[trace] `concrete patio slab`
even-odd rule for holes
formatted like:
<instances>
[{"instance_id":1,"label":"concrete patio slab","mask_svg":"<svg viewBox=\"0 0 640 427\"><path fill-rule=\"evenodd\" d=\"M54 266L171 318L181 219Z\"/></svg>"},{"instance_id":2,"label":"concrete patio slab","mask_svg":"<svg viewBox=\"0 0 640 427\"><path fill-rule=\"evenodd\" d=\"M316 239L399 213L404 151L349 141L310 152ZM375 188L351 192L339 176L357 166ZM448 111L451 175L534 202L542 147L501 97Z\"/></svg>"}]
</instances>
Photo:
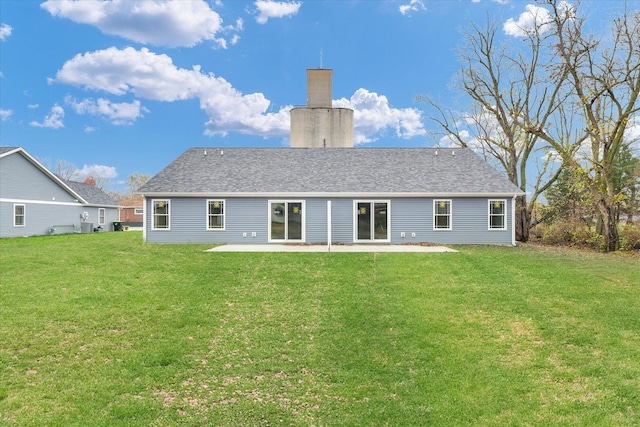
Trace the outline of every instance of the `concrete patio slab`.
<instances>
[{"instance_id":1,"label":"concrete patio slab","mask_svg":"<svg viewBox=\"0 0 640 427\"><path fill-rule=\"evenodd\" d=\"M408 253L431 253L456 252L458 251L442 246L399 245L363 245L359 244L355 245L332 245L330 249L325 245L296 245L274 244L254 244L240 245L236 244L234 245L221 245L205 251L208 252L366 252L381 253L385 252Z\"/></svg>"}]
</instances>

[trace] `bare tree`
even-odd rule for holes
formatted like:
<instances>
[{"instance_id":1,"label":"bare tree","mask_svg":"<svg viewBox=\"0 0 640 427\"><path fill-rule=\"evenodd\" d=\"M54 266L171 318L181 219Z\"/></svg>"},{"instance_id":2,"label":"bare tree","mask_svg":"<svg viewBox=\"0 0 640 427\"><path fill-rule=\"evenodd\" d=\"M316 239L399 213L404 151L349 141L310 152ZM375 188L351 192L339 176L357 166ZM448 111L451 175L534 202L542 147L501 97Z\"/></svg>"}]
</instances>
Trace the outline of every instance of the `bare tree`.
<instances>
[{"instance_id":1,"label":"bare tree","mask_svg":"<svg viewBox=\"0 0 640 427\"><path fill-rule=\"evenodd\" d=\"M134 193L144 184L149 181L150 177L149 175L140 174L136 172L130 175L125 183L126 186L129 190L129 197L133 197Z\"/></svg>"},{"instance_id":2,"label":"bare tree","mask_svg":"<svg viewBox=\"0 0 640 427\"><path fill-rule=\"evenodd\" d=\"M498 46L498 23L489 19L485 28L472 24L465 36L466 43L460 49L462 66L457 85L471 99L472 105L463 113L441 107L430 99L424 98L436 112L431 117L445 132L444 137L461 146L473 146L483 154L487 160L504 170L509 180L531 196L519 196L516 201L516 240L527 241L532 223L532 212L538 198L557 178L562 168L543 152L546 144L535 134L527 131L519 126L518 121L529 121L528 117L536 116L536 121L543 125L553 117L566 96L562 89L564 76L546 74L546 65L542 56L545 37L543 31L529 31L524 38L527 49L523 51L519 39ZM529 175L535 174L532 185L528 180Z\"/></svg>"},{"instance_id":3,"label":"bare tree","mask_svg":"<svg viewBox=\"0 0 640 427\"><path fill-rule=\"evenodd\" d=\"M74 164L65 160L56 160L55 174L67 181L78 181L81 179L80 172ZM97 176L98 177L88 176L81 182L92 185L105 192L109 186L110 182L109 178Z\"/></svg>"},{"instance_id":4,"label":"bare tree","mask_svg":"<svg viewBox=\"0 0 640 427\"><path fill-rule=\"evenodd\" d=\"M565 101L565 111L569 109L579 115L582 126L575 129L579 136L569 142L551 134L545 122L531 117L528 121L518 120L518 124L529 133L545 141L569 164L578 171L590 191L603 224L603 233L607 252L619 249L619 238L615 213L618 195L614 184L614 161L624 143L629 123L639 111L640 77L640 11L626 12L612 20L610 37L596 37L585 33L583 27L586 18L578 13L578 6L571 6L559 0L543 0L550 11L550 20L545 27L549 32L547 46L549 55L554 57L553 73L567 77L571 98Z\"/></svg>"},{"instance_id":5,"label":"bare tree","mask_svg":"<svg viewBox=\"0 0 640 427\"><path fill-rule=\"evenodd\" d=\"M72 180L77 179L79 175L77 167L72 163L65 160L57 160L55 167L55 174L60 177L66 180Z\"/></svg>"}]
</instances>

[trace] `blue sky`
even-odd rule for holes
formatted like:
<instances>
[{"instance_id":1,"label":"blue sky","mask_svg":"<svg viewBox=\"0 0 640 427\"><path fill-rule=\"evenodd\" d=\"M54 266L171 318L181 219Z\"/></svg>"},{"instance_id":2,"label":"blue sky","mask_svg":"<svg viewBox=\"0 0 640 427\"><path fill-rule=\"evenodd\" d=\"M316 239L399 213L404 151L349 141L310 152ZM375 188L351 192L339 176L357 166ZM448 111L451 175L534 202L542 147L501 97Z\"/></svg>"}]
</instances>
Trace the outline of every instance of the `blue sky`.
<instances>
[{"instance_id":1,"label":"blue sky","mask_svg":"<svg viewBox=\"0 0 640 427\"><path fill-rule=\"evenodd\" d=\"M111 189L118 190L131 173L154 175L190 146L231 146L274 147L288 146L289 108L306 103L306 68L333 68L333 106L353 108L356 144L363 147L389 146L414 147L435 145L429 131L436 129L415 96L427 94L448 103L461 94L449 87L459 67L456 49L463 41L460 31L471 21L482 24L488 15L504 23L504 37L511 37L509 23L525 22L531 2L515 0L349 0L251 1L223 0L133 1L1 0L0 11L0 145L22 147L53 170L60 159L74 164L81 171L80 180L88 175L111 179ZM592 13L605 17L622 8L622 1L582 2Z\"/></svg>"}]
</instances>

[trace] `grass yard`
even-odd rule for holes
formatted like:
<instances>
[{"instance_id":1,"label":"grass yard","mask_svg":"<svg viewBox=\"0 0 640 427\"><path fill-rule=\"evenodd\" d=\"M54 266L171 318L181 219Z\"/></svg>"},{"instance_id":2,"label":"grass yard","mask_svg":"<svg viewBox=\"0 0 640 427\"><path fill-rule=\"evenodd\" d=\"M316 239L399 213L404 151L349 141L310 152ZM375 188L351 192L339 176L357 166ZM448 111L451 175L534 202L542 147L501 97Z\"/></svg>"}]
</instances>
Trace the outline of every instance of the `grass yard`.
<instances>
[{"instance_id":1,"label":"grass yard","mask_svg":"<svg viewBox=\"0 0 640 427\"><path fill-rule=\"evenodd\" d=\"M638 258L580 252L564 252L533 247L458 247L460 253L203 253L203 245L145 245L138 232L0 239L0 426L171 426L175 425L256 426L266 425L327 426L640 426L640 263Z\"/></svg>"}]
</instances>

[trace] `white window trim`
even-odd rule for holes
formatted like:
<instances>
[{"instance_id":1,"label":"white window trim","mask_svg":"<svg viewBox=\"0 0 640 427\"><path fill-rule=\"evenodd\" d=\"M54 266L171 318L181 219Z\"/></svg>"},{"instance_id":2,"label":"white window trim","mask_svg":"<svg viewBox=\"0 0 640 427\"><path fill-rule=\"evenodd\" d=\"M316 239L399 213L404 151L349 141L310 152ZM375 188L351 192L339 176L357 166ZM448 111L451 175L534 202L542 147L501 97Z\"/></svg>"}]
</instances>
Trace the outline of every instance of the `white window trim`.
<instances>
[{"instance_id":1,"label":"white window trim","mask_svg":"<svg viewBox=\"0 0 640 427\"><path fill-rule=\"evenodd\" d=\"M16 227L25 227L26 225L26 205L24 204L14 204L13 207L13 226ZM23 215L22 213L23 223L21 224L16 224L16 208L20 205L23 209Z\"/></svg>"},{"instance_id":2,"label":"white window trim","mask_svg":"<svg viewBox=\"0 0 640 427\"><path fill-rule=\"evenodd\" d=\"M268 242L278 243L289 242L293 242L306 243L306 204L305 200L296 200L278 199L268 200L267 210L268 208ZM292 203L301 203L302 214L301 217L301 240L291 240L287 238L283 239L271 239L271 226L272 222L271 215L272 217L271 206L274 203L283 203L287 204ZM289 210L285 209L285 214ZM285 223L287 221L285 215Z\"/></svg>"},{"instance_id":3,"label":"white window trim","mask_svg":"<svg viewBox=\"0 0 640 427\"><path fill-rule=\"evenodd\" d=\"M99 208L98 211L98 225L105 225L106 223L106 212L105 208Z\"/></svg>"},{"instance_id":4,"label":"white window trim","mask_svg":"<svg viewBox=\"0 0 640 427\"><path fill-rule=\"evenodd\" d=\"M144 213L144 209L142 208L134 208L134 215L143 215Z\"/></svg>"},{"instance_id":5,"label":"white window trim","mask_svg":"<svg viewBox=\"0 0 640 427\"><path fill-rule=\"evenodd\" d=\"M171 227L171 208L172 204L170 199L151 199L151 230L158 231L170 231ZM167 221L167 228L156 228L154 220L156 215L154 207L156 202L164 202L168 204Z\"/></svg>"},{"instance_id":6,"label":"white window trim","mask_svg":"<svg viewBox=\"0 0 640 427\"><path fill-rule=\"evenodd\" d=\"M353 220L352 224L353 232L353 243L373 243L377 242L384 243L390 243L392 234L391 231L391 200L367 199L354 199L352 211L353 211ZM358 216L357 207L358 203L387 203L387 239L374 239L358 240L357 226Z\"/></svg>"},{"instance_id":7,"label":"white window trim","mask_svg":"<svg viewBox=\"0 0 640 427\"><path fill-rule=\"evenodd\" d=\"M508 229L507 218L508 205L506 199L489 199L487 207L488 209L487 213L488 215L487 219L488 221L487 225L489 231L504 231ZM503 221L503 228L491 228L491 216L499 216L491 214L491 207L494 202L499 202L503 203L504 207L504 212L502 213Z\"/></svg>"},{"instance_id":8,"label":"white window trim","mask_svg":"<svg viewBox=\"0 0 640 427\"><path fill-rule=\"evenodd\" d=\"M452 199L433 199L433 219L432 223L433 227L433 231L452 231L452 226L453 208ZM436 227L437 206L441 202L449 202L449 214L448 212L449 222L448 220L449 228L440 228ZM444 215L438 215L441 216L446 216Z\"/></svg>"},{"instance_id":9,"label":"white window trim","mask_svg":"<svg viewBox=\"0 0 640 427\"><path fill-rule=\"evenodd\" d=\"M206 214L206 222L205 226L207 231L226 231L226 211L227 207L225 199L207 199L205 204ZM213 215L209 213L209 202L221 202L223 207L222 215ZM222 216L223 226L222 228L209 228L209 216Z\"/></svg>"}]
</instances>

